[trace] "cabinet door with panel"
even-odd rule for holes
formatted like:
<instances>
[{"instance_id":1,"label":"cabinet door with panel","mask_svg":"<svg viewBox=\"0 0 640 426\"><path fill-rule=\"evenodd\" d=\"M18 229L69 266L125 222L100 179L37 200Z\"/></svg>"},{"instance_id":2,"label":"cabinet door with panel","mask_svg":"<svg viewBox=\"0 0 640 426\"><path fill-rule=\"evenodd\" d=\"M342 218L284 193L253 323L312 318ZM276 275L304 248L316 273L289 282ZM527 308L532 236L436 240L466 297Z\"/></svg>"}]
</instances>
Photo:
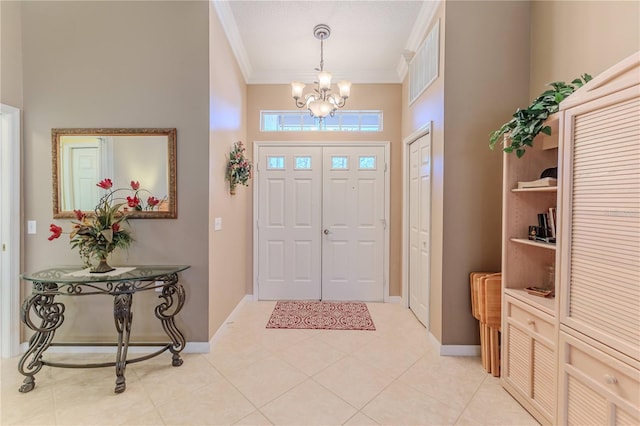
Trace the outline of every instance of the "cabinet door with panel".
<instances>
[{"instance_id":1,"label":"cabinet door with panel","mask_svg":"<svg viewBox=\"0 0 640 426\"><path fill-rule=\"evenodd\" d=\"M563 291L560 318L562 323L615 349L640 361L640 244L640 85L632 86L569 108L564 113L563 154L564 158L561 219L560 258L564 268L560 277ZM614 77L605 75L604 81L614 81L611 85L616 85ZM607 89L606 85L588 93L595 93ZM640 69L635 67L636 80Z\"/></svg>"},{"instance_id":2,"label":"cabinet door with panel","mask_svg":"<svg viewBox=\"0 0 640 426\"><path fill-rule=\"evenodd\" d=\"M579 425L591 424L628 425L640 425L640 374L637 363L633 367L634 360L628 359L628 364L605 352L572 336L565 332L560 332L560 389L563 405L560 411L560 424Z\"/></svg>"},{"instance_id":3,"label":"cabinet door with panel","mask_svg":"<svg viewBox=\"0 0 640 426\"><path fill-rule=\"evenodd\" d=\"M503 386L511 393L542 423L553 423L555 418L556 384L556 342L557 330L554 318L510 296L505 297L503 346L508 355L502 366L502 374Z\"/></svg>"}]
</instances>

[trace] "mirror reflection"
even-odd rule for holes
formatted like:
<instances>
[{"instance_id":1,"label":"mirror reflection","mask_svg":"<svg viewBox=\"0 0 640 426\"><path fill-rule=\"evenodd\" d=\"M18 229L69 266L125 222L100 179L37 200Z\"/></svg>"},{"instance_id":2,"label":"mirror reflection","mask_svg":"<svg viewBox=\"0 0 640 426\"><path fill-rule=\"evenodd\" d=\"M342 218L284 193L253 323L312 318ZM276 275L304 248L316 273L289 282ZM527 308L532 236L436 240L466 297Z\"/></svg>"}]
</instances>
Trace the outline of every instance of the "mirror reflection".
<instances>
[{"instance_id":1,"label":"mirror reflection","mask_svg":"<svg viewBox=\"0 0 640 426\"><path fill-rule=\"evenodd\" d=\"M139 195L145 205L149 196L161 201L147 210L127 209L130 218L177 218L176 200L175 157L176 129L52 129L54 172L53 180L54 218L68 218L75 217L73 209L91 213L105 191L95 184L105 179L111 179L114 188L130 189L132 180L140 185Z\"/></svg>"}]
</instances>

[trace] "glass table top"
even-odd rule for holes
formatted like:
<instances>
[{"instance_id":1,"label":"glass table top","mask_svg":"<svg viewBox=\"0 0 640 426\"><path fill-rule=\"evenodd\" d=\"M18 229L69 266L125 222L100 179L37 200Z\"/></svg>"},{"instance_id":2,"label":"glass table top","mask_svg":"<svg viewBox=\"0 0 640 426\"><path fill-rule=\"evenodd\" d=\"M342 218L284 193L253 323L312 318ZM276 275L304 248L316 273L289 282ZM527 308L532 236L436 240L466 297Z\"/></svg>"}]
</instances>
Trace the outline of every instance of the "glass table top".
<instances>
[{"instance_id":1,"label":"glass table top","mask_svg":"<svg viewBox=\"0 0 640 426\"><path fill-rule=\"evenodd\" d=\"M91 273L82 266L62 266L50 268L31 273L24 273L20 275L22 279L35 282L52 283L60 283L115 282L130 280L136 280L141 281L152 280L183 271L191 267L188 265L130 265L128 266L113 266L117 270L106 273Z\"/></svg>"}]
</instances>

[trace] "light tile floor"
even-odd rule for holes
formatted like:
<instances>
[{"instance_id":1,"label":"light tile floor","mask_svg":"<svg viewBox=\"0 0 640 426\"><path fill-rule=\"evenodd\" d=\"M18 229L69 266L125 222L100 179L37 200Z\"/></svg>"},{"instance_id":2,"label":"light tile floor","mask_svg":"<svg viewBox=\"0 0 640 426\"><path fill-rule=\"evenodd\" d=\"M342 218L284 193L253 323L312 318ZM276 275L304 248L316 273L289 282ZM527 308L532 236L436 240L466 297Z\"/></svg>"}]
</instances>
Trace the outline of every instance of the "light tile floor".
<instances>
[{"instance_id":1,"label":"light tile floor","mask_svg":"<svg viewBox=\"0 0 640 426\"><path fill-rule=\"evenodd\" d=\"M501 388L499 381L484 371L478 358L464 357L441 357L411 312L395 304L368 304L377 331L282 330L266 329L265 327L275 302L246 302L208 354L184 354L184 363L180 368L171 367L169 354L127 366L127 390L122 394L114 394L114 368L86 369L67 369L44 367L36 376L36 387L31 393L21 394L17 390L23 378L17 371L17 358L2 361L0 385L0 424L5 425L200 425L226 424L249 425L467 425L476 424L499 425L537 425L536 421ZM113 355L97 354L89 355L50 353L47 358L91 360L113 359Z\"/></svg>"}]
</instances>

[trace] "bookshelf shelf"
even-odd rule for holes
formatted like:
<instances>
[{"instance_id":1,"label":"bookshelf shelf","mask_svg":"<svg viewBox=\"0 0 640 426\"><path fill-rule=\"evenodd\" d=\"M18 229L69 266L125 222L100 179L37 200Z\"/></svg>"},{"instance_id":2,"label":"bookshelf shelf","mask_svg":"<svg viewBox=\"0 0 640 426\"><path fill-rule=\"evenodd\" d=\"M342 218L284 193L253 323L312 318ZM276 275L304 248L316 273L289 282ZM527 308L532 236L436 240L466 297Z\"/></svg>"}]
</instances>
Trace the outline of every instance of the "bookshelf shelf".
<instances>
[{"instance_id":1,"label":"bookshelf shelf","mask_svg":"<svg viewBox=\"0 0 640 426\"><path fill-rule=\"evenodd\" d=\"M515 243L533 246L551 250L556 250L556 244L550 243L540 242L538 241L521 238L510 238L510 242L511 241Z\"/></svg>"},{"instance_id":2,"label":"bookshelf shelf","mask_svg":"<svg viewBox=\"0 0 640 426\"><path fill-rule=\"evenodd\" d=\"M547 187L527 188L520 189L516 188L512 189L511 191L515 193L520 192L557 192L557 186L550 186L552 187Z\"/></svg>"},{"instance_id":3,"label":"bookshelf shelf","mask_svg":"<svg viewBox=\"0 0 640 426\"><path fill-rule=\"evenodd\" d=\"M555 299L551 297L543 297L532 295L521 289L506 289L505 294L520 300L540 310L553 317L555 317L555 312L554 308L555 304Z\"/></svg>"}]
</instances>

